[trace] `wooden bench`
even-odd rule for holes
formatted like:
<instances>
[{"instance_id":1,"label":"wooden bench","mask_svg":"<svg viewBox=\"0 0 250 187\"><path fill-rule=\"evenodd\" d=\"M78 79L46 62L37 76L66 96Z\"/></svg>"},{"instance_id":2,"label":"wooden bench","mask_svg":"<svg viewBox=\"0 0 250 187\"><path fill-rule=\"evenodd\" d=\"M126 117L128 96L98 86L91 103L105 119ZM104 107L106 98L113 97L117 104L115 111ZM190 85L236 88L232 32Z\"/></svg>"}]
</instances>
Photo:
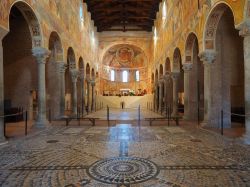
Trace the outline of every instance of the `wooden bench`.
<instances>
[{"instance_id":1,"label":"wooden bench","mask_svg":"<svg viewBox=\"0 0 250 187\"><path fill-rule=\"evenodd\" d=\"M149 125L152 126L152 122L154 121L167 120L169 119L165 117L155 117L153 118L145 118L146 121L149 121ZM171 119L175 121L177 126L179 126L179 120L182 118L179 116L174 116L170 118L171 121Z\"/></svg>"},{"instance_id":2,"label":"wooden bench","mask_svg":"<svg viewBox=\"0 0 250 187\"><path fill-rule=\"evenodd\" d=\"M157 117L159 118L155 117L153 118L145 118L146 121L149 121L149 125L152 126L152 122L154 121L165 120L168 118L162 117Z\"/></svg>"},{"instance_id":3,"label":"wooden bench","mask_svg":"<svg viewBox=\"0 0 250 187\"><path fill-rule=\"evenodd\" d=\"M96 119L97 120L101 118L89 117L84 117L80 119L85 120L89 120L92 124L92 126L95 126Z\"/></svg>"}]
</instances>

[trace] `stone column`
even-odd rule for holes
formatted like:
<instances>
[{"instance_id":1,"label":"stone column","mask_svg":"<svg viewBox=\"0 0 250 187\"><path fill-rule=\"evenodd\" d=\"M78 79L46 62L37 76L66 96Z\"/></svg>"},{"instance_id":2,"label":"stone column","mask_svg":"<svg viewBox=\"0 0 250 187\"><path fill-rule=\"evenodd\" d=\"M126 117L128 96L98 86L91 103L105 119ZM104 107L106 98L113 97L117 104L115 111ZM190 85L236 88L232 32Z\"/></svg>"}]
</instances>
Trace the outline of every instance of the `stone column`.
<instances>
[{"instance_id":1,"label":"stone column","mask_svg":"<svg viewBox=\"0 0 250 187\"><path fill-rule=\"evenodd\" d=\"M0 116L3 116L4 114L4 81L3 64L3 54L2 39L4 38L8 31L3 29L0 26ZM0 118L0 143L5 141L4 132L4 119L2 118Z\"/></svg>"},{"instance_id":2,"label":"stone column","mask_svg":"<svg viewBox=\"0 0 250 187\"><path fill-rule=\"evenodd\" d=\"M246 116L245 121L245 132L244 139L245 143L250 144L250 20L248 19L241 24L236 28L240 30L240 34L243 38L244 37L244 79L245 99L245 112Z\"/></svg>"},{"instance_id":3,"label":"stone column","mask_svg":"<svg viewBox=\"0 0 250 187\"><path fill-rule=\"evenodd\" d=\"M74 69L70 70L73 86L73 99L72 97L73 102L72 102L73 104L73 108L72 106L73 111L72 111L75 116L77 115L77 81L79 74L78 70Z\"/></svg>"},{"instance_id":4,"label":"stone column","mask_svg":"<svg viewBox=\"0 0 250 187\"><path fill-rule=\"evenodd\" d=\"M158 104L158 85L157 87L158 81L155 86L155 103L154 101L155 106L154 107L156 112L158 110L158 106L157 108Z\"/></svg>"},{"instance_id":5,"label":"stone column","mask_svg":"<svg viewBox=\"0 0 250 187\"><path fill-rule=\"evenodd\" d=\"M81 72L80 76L80 80L81 84L80 82L81 86L81 104L82 116L84 116L85 112L85 94L84 79L84 74L85 73Z\"/></svg>"},{"instance_id":6,"label":"stone column","mask_svg":"<svg viewBox=\"0 0 250 187\"><path fill-rule=\"evenodd\" d=\"M158 111L161 112L162 110L162 105L163 97L162 93L163 89L163 83L161 80L159 83L159 105L158 103L159 107Z\"/></svg>"},{"instance_id":7,"label":"stone column","mask_svg":"<svg viewBox=\"0 0 250 187\"><path fill-rule=\"evenodd\" d=\"M167 93L173 90L169 90L169 78L170 78L169 74L166 74L164 77L165 86L164 84L165 93L164 91L165 96L164 94L165 106L164 105L166 111L167 106L168 107L170 107L169 98L168 100L169 96L169 93Z\"/></svg>"},{"instance_id":8,"label":"stone column","mask_svg":"<svg viewBox=\"0 0 250 187\"><path fill-rule=\"evenodd\" d=\"M87 79L87 111L90 112L90 81L91 80Z\"/></svg>"},{"instance_id":9,"label":"stone column","mask_svg":"<svg viewBox=\"0 0 250 187\"><path fill-rule=\"evenodd\" d=\"M95 81L93 81L95 80L91 81L92 92L91 96L92 94L91 98L92 97L91 107L91 111L94 112L95 110Z\"/></svg>"},{"instance_id":10,"label":"stone column","mask_svg":"<svg viewBox=\"0 0 250 187\"><path fill-rule=\"evenodd\" d=\"M59 74L60 72L59 76L61 77L59 77L60 83L60 116L64 116L65 114L65 71L67 67L64 63L65 62L60 62L56 64L58 64Z\"/></svg>"},{"instance_id":11,"label":"stone column","mask_svg":"<svg viewBox=\"0 0 250 187\"><path fill-rule=\"evenodd\" d=\"M177 72L175 72L171 74L171 76L173 80L173 106L172 111L173 109L172 116L177 116L178 114L178 84L179 74L181 73Z\"/></svg>"},{"instance_id":12,"label":"stone column","mask_svg":"<svg viewBox=\"0 0 250 187\"><path fill-rule=\"evenodd\" d=\"M213 63L216 57L216 52L213 50L207 50L199 54L199 56L204 65L204 120L202 124L202 126L211 126L213 123L213 109L212 102L213 98L212 93L212 83L213 85L212 78L212 70Z\"/></svg>"},{"instance_id":13,"label":"stone column","mask_svg":"<svg viewBox=\"0 0 250 187\"><path fill-rule=\"evenodd\" d=\"M190 99L190 91L191 93L190 86L190 73L192 69L192 65L194 64L191 63L185 63L183 64L184 76L184 118L185 120L189 120L191 119L191 115L190 113L191 109L190 106L191 108ZM194 92L197 90L192 90L192 92Z\"/></svg>"},{"instance_id":14,"label":"stone column","mask_svg":"<svg viewBox=\"0 0 250 187\"><path fill-rule=\"evenodd\" d=\"M45 83L46 85L45 76L45 68L46 60L49 56L50 55L50 51L44 48L38 47L36 47L32 49L33 56L35 57L38 64L38 115L37 119L35 123L35 127L38 128L43 128L47 125L49 124L49 123L46 117L46 88Z\"/></svg>"}]
</instances>

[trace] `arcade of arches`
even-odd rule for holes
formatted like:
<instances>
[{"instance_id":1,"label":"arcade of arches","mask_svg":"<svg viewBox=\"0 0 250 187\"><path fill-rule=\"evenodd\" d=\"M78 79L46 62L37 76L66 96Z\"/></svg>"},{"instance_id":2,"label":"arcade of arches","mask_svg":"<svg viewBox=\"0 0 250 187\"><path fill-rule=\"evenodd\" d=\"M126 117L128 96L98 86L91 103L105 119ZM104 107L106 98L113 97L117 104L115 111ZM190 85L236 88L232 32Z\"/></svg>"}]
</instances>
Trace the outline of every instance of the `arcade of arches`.
<instances>
[{"instance_id":1,"label":"arcade of arches","mask_svg":"<svg viewBox=\"0 0 250 187\"><path fill-rule=\"evenodd\" d=\"M236 142L247 147L250 143L250 0L158 0L152 10L156 15L153 19L142 12L138 18L134 9L140 9L131 7L133 2L141 5L139 1L124 0L125 3L109 10L100 7L95 1L81 0L0 0L0 146L8 141L5 136L8 120L2 116L15 114L21 111L27 111L28 120L31 125L31 131L39 132L53 127L53 123L61 123L79 118L92 121L106 113L106 106L119 110L121 108L145 110L144 120L162 120L162 126L157 130L162 131L167 123L165 113L169 117L180 120L180 124L192 131L198 127L208 133L221 131L222 124L225 132L237 134ZM96 141L105 138L99 137L94 132L81 141L86 141L92 138ZM149 1L143 1L144 5L138 12L150 9ZM118 20L116 12L122 8L123 19ZM121 139L120 148L129 145ZM168 167L161 166L156 173L161 172ZM5 182L0 176L0 187ZM119 185L131 186L122 181ZM0 169L5 168L0 160ZM106 17L110 13L114 13L113 17ZM135 19L139 19L143 23L138 24ZM245 186L250 185L249 177ZM131 111L124 115L133 115ZM248 174L250 166L246 166ZM107 158L106 155L97 158ZM110 181L108 184L117 184ZM152 112L155 116L150 118ZM99 150L102 145L98 143ZM104 19L103 24L99 21Z\"/></svg>"}]
</instances>

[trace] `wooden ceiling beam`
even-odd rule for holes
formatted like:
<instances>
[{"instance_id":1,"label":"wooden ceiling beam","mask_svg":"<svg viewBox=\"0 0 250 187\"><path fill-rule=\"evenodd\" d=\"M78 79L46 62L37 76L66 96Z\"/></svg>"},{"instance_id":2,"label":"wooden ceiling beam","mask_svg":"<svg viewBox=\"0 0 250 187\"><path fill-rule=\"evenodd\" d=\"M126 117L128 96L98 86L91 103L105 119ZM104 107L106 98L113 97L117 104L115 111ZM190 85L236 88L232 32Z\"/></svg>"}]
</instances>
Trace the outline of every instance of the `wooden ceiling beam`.
<instances>
[{"instance_id":1,"label":"wooden ceiling beam","mask_svg":"<svg viewBox=\"0 0 250 187\"><path fill-rule=\"evenodd\" d=\"M131 25L133 30L139 30L152 31L152 27L156 18L157 11L159 11L159 3L163 0L83 0L85 3L86 1L88 9L91 13L91 19L93 19L95 24L97 27L98 32L109 30L115 31L113 30L126 31L131 30ZM135 26L135 28L132 27Z\"/></svg>"}]
</instances>

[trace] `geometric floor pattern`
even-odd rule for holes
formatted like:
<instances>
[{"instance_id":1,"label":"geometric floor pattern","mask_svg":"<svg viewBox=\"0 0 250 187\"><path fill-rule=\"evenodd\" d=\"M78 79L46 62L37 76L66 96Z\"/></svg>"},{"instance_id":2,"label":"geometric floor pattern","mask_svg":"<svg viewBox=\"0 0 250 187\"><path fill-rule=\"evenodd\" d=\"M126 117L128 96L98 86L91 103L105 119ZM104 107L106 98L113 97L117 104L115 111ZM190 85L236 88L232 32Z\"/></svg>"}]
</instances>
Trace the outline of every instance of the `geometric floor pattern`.
<instances>
[{"instance_id":1,"label":"geometric floor pattern","mask_svg":"<svg viewBox=\"0 0 250 187\"><path fill-rule=\"evenodd\" d=\"M11 141L7 144L0 146L0 186L12 187L21 186L42 186L46 187L51 186L55 187L60 186L113 187L123 186L130 187L152 187L183 186L197 187L224 186L228 187L245 186L250 186L250 147L239 143L234 140L225 138L219 135L207 132L201 129L185 127L183 123L181 127L153 126L143 126L140 128L125 124L118 125L110 128L103 126L71 126L65 127L63 122L61 126L52 126L45 130L35 135L30 135L26 137Z\"/></svg>"}]
</instances>

